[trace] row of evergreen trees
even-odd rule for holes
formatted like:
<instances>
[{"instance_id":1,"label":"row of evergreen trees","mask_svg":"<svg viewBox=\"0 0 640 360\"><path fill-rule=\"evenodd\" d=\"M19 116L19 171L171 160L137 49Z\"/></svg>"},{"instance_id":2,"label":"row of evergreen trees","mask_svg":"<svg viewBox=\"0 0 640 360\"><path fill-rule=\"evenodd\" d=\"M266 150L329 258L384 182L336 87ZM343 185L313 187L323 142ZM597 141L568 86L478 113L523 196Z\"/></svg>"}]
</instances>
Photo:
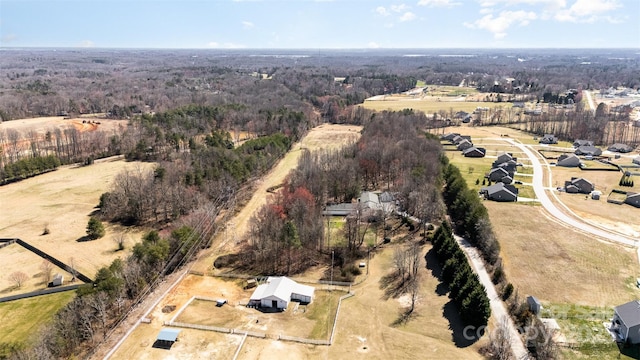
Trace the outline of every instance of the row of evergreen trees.
<instances>
[{"instance_id":1,"label":"row of evergreen trees","mask_svg":"<svg viewBox=\"0 0 640 360\"><path fill-rule=\"evenodd\" d=\"M444 200L457 232L466 238L481 251L482 255L490 265L496 265L499 261L499 257L500 247L490 223L487 210L482 203L482 201L477 192L469 188L459 169L448 161L444 154L441 158L443 171L442 172L446 184L443 194Z\"/></svg>"},{"instance_id":2,"label":"row of evergreen trees","mask_svg":"<svg viewBox=\"0 0 640 360\"><path fill-rule=\"evenodd\" d=\"M46 172L55 169L61 165L60 159L53 155L48 155L46 156L35 156L21 159L13 163L9 163L5 165L3 171L0 171L0 184L20 180Z\"/></svg>"},{"instance_id":3,"label":"row of evergreen trees","mask_svg":"<svg viewBox=\"0 0 640 360\"><path fill-rule=\"evenodd\" d=\"M477 275L473 272L464 253L455 240L450 226L448 222L444 221L441 226L437 229L432 238L433 248L442 267L442 280L449 286L450 292L450 296L457 305L462 319L465 324L472 325L477 327L486 325L491 314L489 297L487 297L485 288L480 282Z\"/></svg>"}]
</instances>

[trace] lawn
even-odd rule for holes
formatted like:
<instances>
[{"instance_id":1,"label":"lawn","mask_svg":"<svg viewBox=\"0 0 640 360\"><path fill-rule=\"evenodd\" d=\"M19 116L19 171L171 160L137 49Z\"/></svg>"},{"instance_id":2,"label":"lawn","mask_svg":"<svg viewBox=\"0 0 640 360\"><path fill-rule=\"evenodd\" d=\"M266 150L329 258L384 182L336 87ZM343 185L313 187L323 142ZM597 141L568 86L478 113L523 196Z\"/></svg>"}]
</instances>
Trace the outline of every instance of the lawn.
<instances>
[{"instance_id":1,"label":"lawn","mask_svg":"<svg viewBox=\"0 0 640 360\"><path fill-rule=\"evenodd\" d=\"M562 354L564 359L632 359L624 355L620 356L620 351L608 332L604 328L603 323L610 321L613 315L613 309L610 307L605 307L583 306L571 304L562 304L552 303L550 304L543 304L544 308L541 312L541 316L545 318L555 318L561 329L561 334L560 339L572 345L571 348L562 348Z\"/></svg>"},{"instance_id":2,"label":"lawn","mask_svg":"<svg viewBox=\"0 0 640 360\"><path fill-rule=\"evenodd\" d=\"M589 306L610 307L624 303L640 296L640 292L635 285L635 279L640 271L636 251L630 248L603 242L565 227L547 217L542 208L515 204L503 204L491 202L483 202L488 210L493 227L501 246L501 251L508 280L518 289L521 296L534 295L544 302L577 304Z\"/></svg>"},{"instance_id":3,"label":"lawn","mask_svg":"<svg viewBox=\"0 0 640 360\"><path fill-rule=\"evenodd\" d=\"M189 304L175 321L179 322L261 332L274 335L282 335L314 339L329 340L330 330L335 317L339 297L345 295L344 291L327 291L316 289L312 303L306 305L295 302L290 302L288 309L282 312L263 312L257 309L247 307L240 305L229 304L219 307L213 301L201 300L196 299ZM246 293L248 298L251 293Z\"/></svg>"},{"instance_id":4,"label":"lawn","mask_svg":"<svg viewBox=\"0 0 640 360\"><path fill-rule=\"evenodd\" d=\"M0 303L0 343L18 342L19 343L33 340L37 333L41 325L50 321L55 313L69 302L75 297L75 291L67 291L59 293Z\"/></svg>"}]
</instances>

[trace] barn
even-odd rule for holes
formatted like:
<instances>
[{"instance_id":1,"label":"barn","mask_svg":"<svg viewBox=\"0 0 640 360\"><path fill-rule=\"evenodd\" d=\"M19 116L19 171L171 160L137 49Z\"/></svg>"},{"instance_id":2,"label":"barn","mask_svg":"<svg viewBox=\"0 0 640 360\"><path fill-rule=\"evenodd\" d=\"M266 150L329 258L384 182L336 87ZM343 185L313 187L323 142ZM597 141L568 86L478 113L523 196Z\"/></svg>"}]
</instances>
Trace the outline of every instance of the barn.
<instances>
[{"instance_id":1,"label":"barn","mask_svg":"<svg viewBox=\"0 0 640 360\"><path fill-rule=\"evenodd\" d=\"M250 298L249 305L266 308L286 309L290 301L295 300L304 303L310 303L313 299L315 287L299 284L292 280L286 277L269 277L265 283L258 286Z\"/></svg>"}]
</instances>

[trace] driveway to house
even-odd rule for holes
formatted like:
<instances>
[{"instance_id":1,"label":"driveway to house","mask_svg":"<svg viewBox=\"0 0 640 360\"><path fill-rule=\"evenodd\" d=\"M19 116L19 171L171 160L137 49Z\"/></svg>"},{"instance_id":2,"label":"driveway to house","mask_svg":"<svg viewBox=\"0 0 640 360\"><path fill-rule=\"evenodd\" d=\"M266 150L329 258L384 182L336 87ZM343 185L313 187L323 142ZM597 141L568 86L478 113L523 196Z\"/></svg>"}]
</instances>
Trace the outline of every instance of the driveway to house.
<instances>
[{"instance_id":1,"label":"driveway to house","mask_svg":"<svg viewBox=\"0 0 640 360\"><path fill-rule=\"evenodd\" d=\"M490 301L492 316L499 322L506 318L509 334L511 350L516 360L529 359L528 351L526 350L514 323L509 315L504 303L497 292L493 283L485 266L484 261L478 250L466 239L454 234L454 238L470 260L473 269L486 290L487 295Z\"/></svg>"},{"instance_id":2,"label":"driveway to house","mask_svg":"<svg viewBox=\"0 0 640 360\"><path fill-rule=\"evenodd\" d=\"M608 229L603 228L591 223L588 223L581 219L563 204L564 209L560 209L551 200L545 189L543 181L543 166L540 160L535 154L531 148L523 144L510 139L502 139L517 147L528 156L534 169L532 182L535 194L545 209L554 217L563 223L580 230L610 241L615 242L634 247L638 247L638 242L640 238L626 236ZM548 188L552 185L551 176L549 174L549 183ZM561 203L554 192L551 193L559 203ZM549 169L549 165L545 162L545 166Z\"/></svg>"}]
</instances>

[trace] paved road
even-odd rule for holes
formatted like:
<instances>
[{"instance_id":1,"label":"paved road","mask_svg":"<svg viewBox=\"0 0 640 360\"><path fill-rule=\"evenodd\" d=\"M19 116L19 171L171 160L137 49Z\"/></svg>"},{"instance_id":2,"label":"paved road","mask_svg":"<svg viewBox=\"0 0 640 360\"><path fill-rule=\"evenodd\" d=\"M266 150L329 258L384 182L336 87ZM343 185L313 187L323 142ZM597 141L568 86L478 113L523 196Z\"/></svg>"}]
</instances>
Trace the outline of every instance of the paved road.
<instances>
[{"instance_id":1,"label":"paved road","mask_svg":"<svg viewBox=\"0 0 640 360\"><path fill-rule=\"evenodd\" d=\"M525 359L529 358L528 353L514 324L508 313L503 301L498 294L486 268L482 257L477 249L464 238L454 234L455 239L459 245L467 255L471 261L472 267L478 276L480 281L484 285L488 297L489 297L492 316L498 321L506 320L512 341L510 343L513 354L517 360Z\"/></svg>"},{"instance_id":2,"label":"paved road","mask_svg":"<svg viewBox=\"0 0 640 360\"><path fill-rule=\"evenodd\" d=\"M630 246L637 247L640 239L636 237L632 237L617 233L611 230L605 229L586 222L573 214L574 216L567 215L567 212L572 213L567 207L562 212L551 200L545 189L543 181L543 166L540 160L529 147L510 139L502 139L517 147L528 156L534 169L533 178L533 186L536 196L540 201L544 208L554 217L558 220L577 229L608 240ZM551 186L551 178L548 186ZM553 197L557 196L553 192Z\"/></svg>"}]
</instances>

